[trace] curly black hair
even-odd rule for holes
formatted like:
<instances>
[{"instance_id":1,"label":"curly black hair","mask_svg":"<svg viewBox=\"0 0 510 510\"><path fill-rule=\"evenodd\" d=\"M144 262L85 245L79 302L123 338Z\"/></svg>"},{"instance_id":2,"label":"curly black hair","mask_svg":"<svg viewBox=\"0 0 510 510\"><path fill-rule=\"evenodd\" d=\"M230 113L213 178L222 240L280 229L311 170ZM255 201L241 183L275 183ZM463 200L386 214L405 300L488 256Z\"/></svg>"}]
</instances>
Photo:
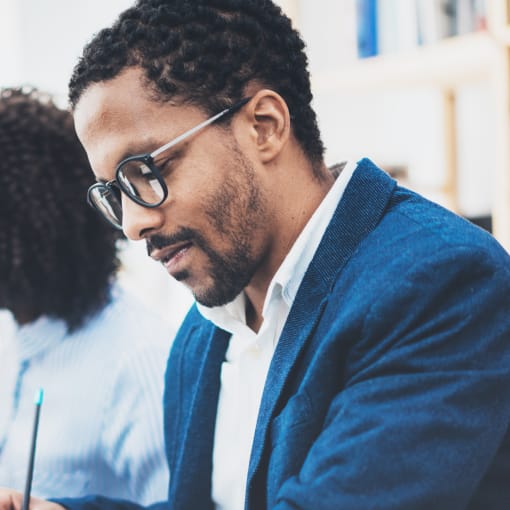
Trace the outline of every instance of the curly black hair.
<instances>
[{"instance_id":1,"label":"curly black hair","mask_svg":"<svg viewBox=\"0 0 510 510\"><path fill-rule=\"evenodd\" d=\"M240 100L247 85L253 83L275 90L284 98L290 110L293 131L303 150L315 168L322 161L324 150L315 113L311 106L312 96L304 44L298 32L292 28L290 21L271 0L138 0L135 6L122 13L112 27L101 30L85 48L82 56L74 70L69 85L69 99L73 109L85 90L93 83L106 81L115 77L128 67L140 66L144 71L146 82L156 99L163 101L171 99L177 102L195 105L212 115Z\"/></svg>"},{"instance_id":2,"label":"curly black hair","mask_svg":"<svg viewBox=\"0 0 510 510\"><path fill-rule=\"evenodd\" d=\"M0 308L10 309L18 320L22 316L24 323L45 315L65 320L69 331L79 329L87 319L99 311L109 302L111 281L119 265L116 244L120 234L105 223L86 203L86 190L92 179L92 174L87 157L74 131L71 112L58 108L49 96L34 89L20 88L0 89Z\"/></svg>"}]
</instances>

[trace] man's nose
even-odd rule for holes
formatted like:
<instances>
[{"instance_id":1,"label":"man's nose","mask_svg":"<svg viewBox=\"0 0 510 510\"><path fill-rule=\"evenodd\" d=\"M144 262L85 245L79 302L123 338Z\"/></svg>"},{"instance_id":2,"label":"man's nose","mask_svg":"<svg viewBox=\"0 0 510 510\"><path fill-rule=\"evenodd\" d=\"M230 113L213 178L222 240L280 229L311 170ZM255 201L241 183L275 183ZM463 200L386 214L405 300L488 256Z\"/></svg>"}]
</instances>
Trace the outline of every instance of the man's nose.
<instances>
[{"instance_id":1,"label":"man's nose","mask_svg":"<svg viewBox=\"0 0 510 510\"><path fill-rule=\"evenodd\" d=\"M122 195L122 228L126 236L132 240L139 240L143 239L150 233L160 230L164 222L163 207L149 208L139 205L123 194Z\"/></svg>"}]
</instances>

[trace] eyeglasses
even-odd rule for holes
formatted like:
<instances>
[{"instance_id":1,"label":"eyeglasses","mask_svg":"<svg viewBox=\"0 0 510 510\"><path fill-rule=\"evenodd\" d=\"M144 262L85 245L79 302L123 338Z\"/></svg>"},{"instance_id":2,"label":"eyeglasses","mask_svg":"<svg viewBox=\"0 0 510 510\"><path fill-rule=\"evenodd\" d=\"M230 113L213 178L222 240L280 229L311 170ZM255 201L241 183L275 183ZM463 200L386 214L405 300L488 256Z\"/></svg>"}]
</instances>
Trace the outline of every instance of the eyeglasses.
<instances>
[{"instance_id":1,"label":"eyeglasses","mask_svg":"<svg viewBox=\"0 0 510 510\"><path fill-rule=\"evenodd\" d=\"M220 119L235 112L250 101L251 97L247 97L197 125L150 153L135 155L122 160L117 166L114 181L94 183L88 190L87 197L88 203L95 209L110 223L117 228L122 229L122 208L121 191L134 202L144 207L153 208L160 206L168 196L168 188L159 168L155 163L155 158L167 150Z\"/></svg>"}]
</instances>

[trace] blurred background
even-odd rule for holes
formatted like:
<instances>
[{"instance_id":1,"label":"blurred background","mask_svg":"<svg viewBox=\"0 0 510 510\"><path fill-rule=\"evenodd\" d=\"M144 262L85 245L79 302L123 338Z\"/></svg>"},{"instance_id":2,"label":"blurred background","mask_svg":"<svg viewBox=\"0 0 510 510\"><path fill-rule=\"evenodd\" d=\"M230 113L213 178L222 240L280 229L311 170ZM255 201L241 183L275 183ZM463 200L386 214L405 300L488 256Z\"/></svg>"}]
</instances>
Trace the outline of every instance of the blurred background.
<instances>
[{"instance_id":1,"label":"blurred background","mask_svg":"<svg viewBox=\"0 0 510 510\"><path fill-rule=\"evenodd\" d=\"M509 81L510 55L509 0L278 0L301 33L307 45L314 95L314 104L327 150L326 163L331 164L345 160L369 157L403 183L491 231L506 248L510 249L510 90ZM0 86L32 85L53 94L60 105L65 108L68 79L85 43L100 29L110 24L120 12L132 4L132 0L0 0ZM184 287L171 280L164 270L146 256L143 244L129 243L123 251L122 284L135 289L155 309L177 325L193 300Z\"/></svg>"}]
</instances>

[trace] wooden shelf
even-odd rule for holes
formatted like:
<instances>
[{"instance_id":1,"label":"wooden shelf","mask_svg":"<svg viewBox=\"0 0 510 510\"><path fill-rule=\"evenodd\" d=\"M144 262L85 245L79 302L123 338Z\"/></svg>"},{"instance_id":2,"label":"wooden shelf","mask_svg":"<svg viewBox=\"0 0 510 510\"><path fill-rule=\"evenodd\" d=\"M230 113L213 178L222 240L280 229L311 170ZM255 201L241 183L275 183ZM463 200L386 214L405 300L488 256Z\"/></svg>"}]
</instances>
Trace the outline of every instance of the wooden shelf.
<instances>
[{"instance_id":1,"label":"wooden shelf","mask_svg":"<svg viewBox=\"0 0 510 510\"><path fill-rule=\"evenodd\" d=\"M355 91L364 91L376 88L408 88L414 86L455 87L464 82L483 81L493 72L498 44L488 32L480 32L446 39L435 44L421 46L407 52L377 56L364 59L342 66L338 70L311 77L314 89L323 91L345 89Z\"/></svg>"}]
</instances>

